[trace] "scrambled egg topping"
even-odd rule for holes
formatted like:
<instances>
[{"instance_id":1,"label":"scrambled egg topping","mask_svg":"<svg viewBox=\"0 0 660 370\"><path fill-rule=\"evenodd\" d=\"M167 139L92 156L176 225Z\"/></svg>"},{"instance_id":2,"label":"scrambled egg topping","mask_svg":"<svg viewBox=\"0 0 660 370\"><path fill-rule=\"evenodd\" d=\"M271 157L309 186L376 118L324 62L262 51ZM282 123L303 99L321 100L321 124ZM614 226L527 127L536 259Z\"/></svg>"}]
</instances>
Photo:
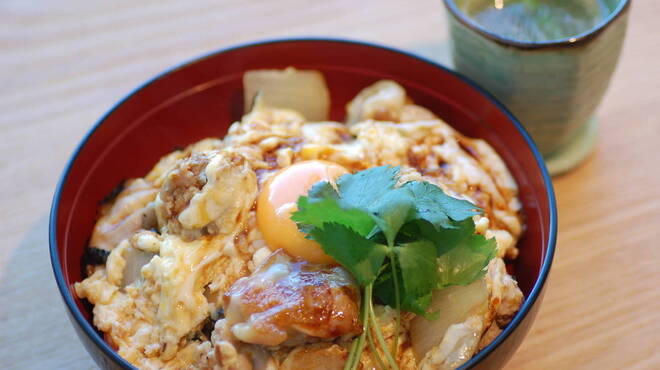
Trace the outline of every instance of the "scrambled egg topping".
<instances>
[{"instance_id":1,"label":"scrambled egg topping","mask_svg":"<svg viewBox=\"0 0 660 370\"><path fill-rule=\"evenodd\" d=\"M391 344L398 335L397 363L404 369L456 368L495 338L519 308L523 297L514 279L507 273L503 259L517 257L516 243L523 230L516 184L501 159L485 141L466 138L425 109L412 103L401 86L391 81L381 81L363 90L347 107L347 124L332 122L307 122L298 112L258 107L231 126L225 139L206 139L163 157L145 177L128 181L113 203L103 206L90 245L110 252L105 265L88 266L88 277L75 285L76 294L94 305L94 324L121 356L139 368L211 368L244 369L342 368L348 353L351 336L360 331L358 317L359 293L344 270L323 271L302 267L287 257L272 255L257 227L254 204L265 181L278 170L300 161L318 159L338 163L353 172L380 165L401 166L401 181L419 180L434 183L452 196L469 200L486 211L475 219L477 232L497 239L498 257L491 261L483 284L485 301L449 325L443 337L430 350L415 354L410 339L415 319L412 314L405 314L400 332L395 333L394 310L383 305L375 308L386 341ZM327 327L309 326L310 319L300 312L326 312L334 307L340 316L327 315ZM295 290L291 283L302 275L321 281L310 290ZM361 358L363 368L377 368L366 349ZM326 296L316 307L309 299ZM265 294L266 302L254 301Z\"/></svg>"}]
</instances>

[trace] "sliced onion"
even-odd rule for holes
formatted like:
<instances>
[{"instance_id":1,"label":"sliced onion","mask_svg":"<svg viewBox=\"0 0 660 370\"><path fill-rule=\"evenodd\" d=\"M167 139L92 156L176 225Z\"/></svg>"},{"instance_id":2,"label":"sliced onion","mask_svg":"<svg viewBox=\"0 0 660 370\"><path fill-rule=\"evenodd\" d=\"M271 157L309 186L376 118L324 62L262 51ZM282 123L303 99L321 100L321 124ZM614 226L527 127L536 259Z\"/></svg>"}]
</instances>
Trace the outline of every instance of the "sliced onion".
<instances>
[{"instance_id":1,"label":"sliced onion","mask_svg":"<svg viewBox=\"0 0 660 370\"><path fill-rule=\"evenodd\" d=\"M122 283L122 287L129 285L138 280L141 279L141 269L145 264L149 263L155 254L150 252L143 251L129 246L124 255L124 258L126 262L124 269Z\"/></svg>"},{"instance_id":2,"label":"sliced onion","mask_svg":"<svg viewBox=\"0 0 660 370\"><path fill-rule=\"evenodd\" d=\"M324 77L320 72L312 70L300 70L290 67L283 70L253 70L245 72L243 79L245 110L247 114L252 108L255 97L259 92L260 103L267 107L291 109L300 112L308 121L324 121L328 119L330 100L329 92Z\"/></svg>"},{"instance_id":3,"label":"sliced onion","mask_svg":"<svg viewBox=\"0 0 660 370\"><path fill-rule=\"evenodd\" d=\"M418 316L411 323L411 329L410 331L413 351L418 361L422 359L428 351L440 344L449 326L465 321L469 316L487 310L488 306L488 290L485 282L483 279L466 286L456 286L450 287L440 290L434 292L430 308L432 312L439 311L439 319L430 321Z\"/></svg>"}]
</instances>

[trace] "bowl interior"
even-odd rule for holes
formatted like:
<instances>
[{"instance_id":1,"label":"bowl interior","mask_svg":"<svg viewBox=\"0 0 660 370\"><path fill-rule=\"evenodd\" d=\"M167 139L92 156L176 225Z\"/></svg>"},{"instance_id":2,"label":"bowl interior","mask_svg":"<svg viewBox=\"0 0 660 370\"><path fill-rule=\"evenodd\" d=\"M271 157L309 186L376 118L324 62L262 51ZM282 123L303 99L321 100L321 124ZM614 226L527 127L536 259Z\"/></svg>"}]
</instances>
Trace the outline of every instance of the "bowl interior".
<instances>
[{"instance_id":1,"label":"bowl interior","mask_svg":"<svg viewBox=\"0 0 660 370\"><path fill-rule=\"evenodd\" d=\"M55 197L51 230L54 243L56 272L61 268L60 285L68 304L73 303L91 325L91 309L75 297L72 284L82 279L81 256L90 236L96 216L98 203L123 179L143 176L163 154L208 136L223 137L230 123L242 116L242 75L246 70L262 68L283 68L291 65L301 69L317 69L325 75L332 98L331 117L336 120L343 120L345 104L362 88L379 79L390 78L402 84L416 103L428 108L466 135L485 139L495 148L507 164L518 183L527 229L519 245L521 256L511 264L525 297L529 295L537 280L552 237L554 205L547 177L529 140L512 117L490 98L461 77L421 59L395 51L370 45L329 40L292 40L249 45L220 52L181 66L156 78L137 90L116 106L96 125L71 159Z\"/></svg>"}]
</instances>

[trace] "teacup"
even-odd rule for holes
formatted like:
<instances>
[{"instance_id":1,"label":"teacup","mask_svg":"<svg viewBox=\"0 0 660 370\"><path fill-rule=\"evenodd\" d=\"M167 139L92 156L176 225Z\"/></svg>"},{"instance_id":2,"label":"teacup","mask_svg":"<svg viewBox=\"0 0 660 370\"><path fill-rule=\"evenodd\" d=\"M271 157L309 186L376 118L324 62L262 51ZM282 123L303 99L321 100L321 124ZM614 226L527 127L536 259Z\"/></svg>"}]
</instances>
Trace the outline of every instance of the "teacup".
<instances>
[{"instance_id":1,"label":"teacup","mask_svg":"<svg viewBox=\"0 0 660 370\"><path fill-rule=\"evenodd\" d=\"M587 30L564 38L539 41L528 41L495 33L483 26L463 11L473 0L443 0L448 10L453 59L456 70L470 78L492 93L497 98L520 120L532 136L544 158L551 174L557 174L570 170L582 161L592 151L596 141L597 125L593 115L607 88L618 61L625 34L630 4L630 0L599 0L599 4L610 12ZM506 6L507 0L493 0L495 5Z\"/></svg>"}]
</instances>

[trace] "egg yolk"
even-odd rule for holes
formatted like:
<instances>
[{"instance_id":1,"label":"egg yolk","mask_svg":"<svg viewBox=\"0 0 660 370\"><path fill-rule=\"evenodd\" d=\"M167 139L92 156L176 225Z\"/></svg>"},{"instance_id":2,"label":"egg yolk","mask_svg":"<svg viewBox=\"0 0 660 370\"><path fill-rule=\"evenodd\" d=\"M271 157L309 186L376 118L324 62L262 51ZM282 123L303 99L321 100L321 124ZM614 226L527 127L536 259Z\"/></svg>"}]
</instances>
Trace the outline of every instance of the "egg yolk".
<instances>
[{"instance_id":1,"label":"egg yolk","mask_svg":"<svg viewBox=\"0 0 660 370\"><path fill-rule=\"evenodd\" d=\"M296 202L300 196L306 195L310 188L317 182L324 181L334 182L340 176L349 173L344 167L334 163L320 160L311 160L297 163L283 169L277 173L266 182L257 200L257 224L267 244L271 250L284 249L289 255L301 258L312 263L335 263L334 259L323 252L322 248L317 242L305 238L304 234L298 230L296 223L290 219L292 213L297 210Z\"/></svg>"}]
</instances>

